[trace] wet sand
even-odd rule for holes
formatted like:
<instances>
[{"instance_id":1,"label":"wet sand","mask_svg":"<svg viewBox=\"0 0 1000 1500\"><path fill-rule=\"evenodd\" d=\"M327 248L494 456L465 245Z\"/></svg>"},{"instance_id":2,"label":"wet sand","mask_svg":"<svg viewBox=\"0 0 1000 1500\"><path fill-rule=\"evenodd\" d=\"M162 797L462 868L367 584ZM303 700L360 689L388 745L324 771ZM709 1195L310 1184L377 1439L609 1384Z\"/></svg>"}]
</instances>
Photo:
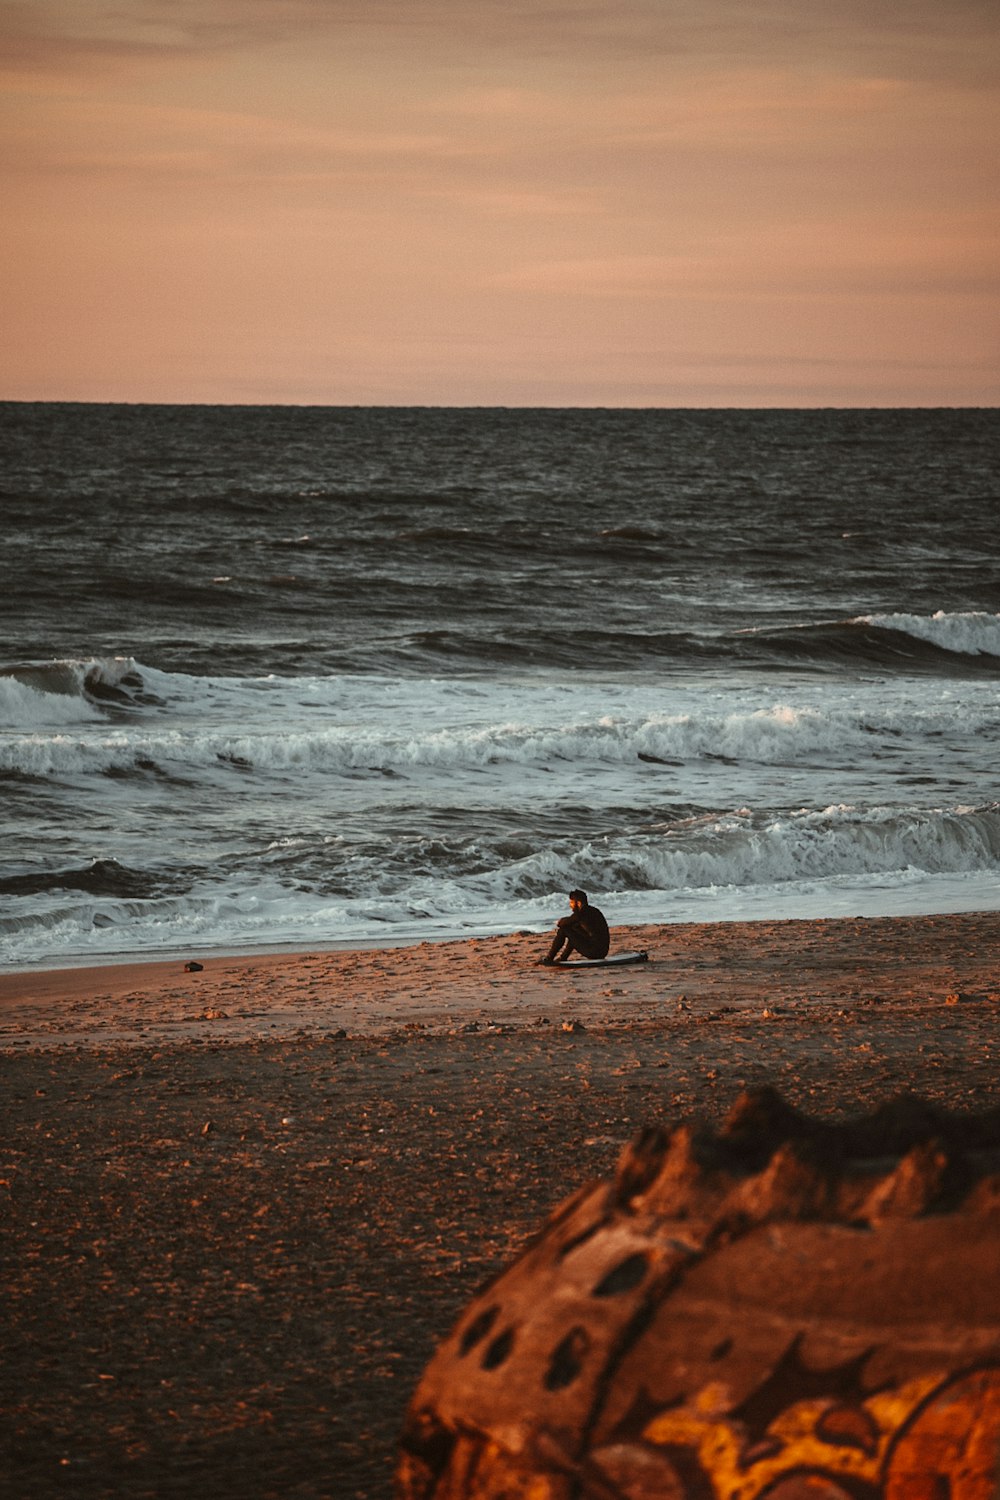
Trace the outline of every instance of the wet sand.
<instances>
[{"instance_id":1,"label":"wet sand","mask_svg":"<svg viewBox=\"0 0 1000 1500\"><path fill-rule=\"evenodd\" d=\"M203 957L142 964L0 976L0 1045L4 1106L0 1140L4 1337L0 1376L0 1467L12 1495L388 1498L395 1440L406 1402L434 1343L480 1284L566 1194L609 1168L639 1125L694 1113L718 1120L744 1088L770 1083L811 1114L842 1118L907 1089L958 1111L1000 1103L996 1056L1000 1017L999 914L939 917L647 927L615 932L615 946L648 948L648 965L571 973L533 967L545 941L535 934L364 951Z\"/></svg>"}]
</instances>

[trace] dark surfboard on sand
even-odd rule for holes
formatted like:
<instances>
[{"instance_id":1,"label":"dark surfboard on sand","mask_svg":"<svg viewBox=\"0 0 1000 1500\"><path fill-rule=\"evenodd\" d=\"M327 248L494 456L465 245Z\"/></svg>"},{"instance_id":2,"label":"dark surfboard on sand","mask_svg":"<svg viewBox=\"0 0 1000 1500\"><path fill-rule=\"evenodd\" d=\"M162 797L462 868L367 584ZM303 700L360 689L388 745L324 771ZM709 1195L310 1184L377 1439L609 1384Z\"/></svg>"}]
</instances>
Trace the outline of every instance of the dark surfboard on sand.
<instances>
[{"instance_id":1,"label":"dark surfboard on sand","mask_svg":"<svg viewBox=\"0 0 1000 1500\"><path fill-rule=\"evenodd\" d=\"M600 968L647 962L649 957L647 951L631 951L618 954L610 955L602 959L575 959L562 962L557 961L545 966L560 970L569 969Z\"/></svg>"}]
</instances>

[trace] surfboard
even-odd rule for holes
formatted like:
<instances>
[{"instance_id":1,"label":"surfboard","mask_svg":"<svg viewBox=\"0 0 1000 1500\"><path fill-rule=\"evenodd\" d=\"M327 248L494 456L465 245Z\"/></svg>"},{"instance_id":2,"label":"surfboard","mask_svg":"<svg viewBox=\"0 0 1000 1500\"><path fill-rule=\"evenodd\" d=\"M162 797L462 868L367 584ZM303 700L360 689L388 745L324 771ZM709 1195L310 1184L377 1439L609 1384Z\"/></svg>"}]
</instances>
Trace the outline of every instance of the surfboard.
<instances>
[{"instance_id":1,"label":"surfboard","mask_svg":"<svg viewBox=\"0 0 1000 1500\"><path fill-rule=\"evenodd\" d=\"M600 968L647 962L649 957L647 951L631 951L622 953L610 955L602 959L573 959L562 962L558 962L545 966L561 970L570 969L593 968Z\"/></svg>"}]
</instances>

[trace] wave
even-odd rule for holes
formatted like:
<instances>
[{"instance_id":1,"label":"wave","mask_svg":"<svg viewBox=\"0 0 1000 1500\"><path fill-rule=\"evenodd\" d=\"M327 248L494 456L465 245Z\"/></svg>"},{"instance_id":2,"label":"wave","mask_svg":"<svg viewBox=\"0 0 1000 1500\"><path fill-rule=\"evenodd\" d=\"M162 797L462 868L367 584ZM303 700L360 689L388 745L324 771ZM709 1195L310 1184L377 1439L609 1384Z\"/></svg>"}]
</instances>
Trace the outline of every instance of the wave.
<instances>
[{"instance_id":1,"label":"wave","mask_svg":"<svg viewBox=\"0 0 1000 1500\"><path fill-rule=\"evenodd\" d=\"M367 847L284 843L266 854L268 864L278 860L287 871L301 866L302 875L327 895L414 900L438 908L446 887L464 906L536 898L552 899L578 883L593 892L623 894L656 890L667 892L792 884L847 877L994 871L1000 861L1000 804L933 809L835 806L820 810L756 813L746 809L674 819L657 831L637 831L580 840L565 835L531 848L528 839L446 838L373 841Z\"/></svg>"},{"instance_id":2,"label":"wave","mask_svg":"<svg viewBox=\"0 0 1000 1500\"><path fill-rule=\"evenodd\" d=\"M0 772L33 776L152 774L183 776L220 768L284 775L310 771L396 774L552 765L616 766L635 761L674 766L702 760L786 766L825 757L839 767L876 753L883 743L898 754L901 739L918 743L955 726L955 710L874 711L853 707L776 705L727 713L603 715L562 724L524 722L446 722L414 730L399 727L420 719L419 701L401 699L396 708L378 705L381 722L352 717L346 723L328 721L343 716L328 709L319 727L303 727L303 705L294 724L265 698L254 705L249 684L229 704L225 726L156 728L142 722L70 733L8 735L0 741ZM973 735L979 722L968 708L962 730ZM995 707L987 704L985 724L996 718Z\"/></svg>"},{"instance_id":3,"label":"wave","mask_svg":"<svg viewBox=\"0 0 1000 1500\"><path fill-rule=\"evenodd\" d=\"M977 611L960 613L937 612L929 617L902 613L862 616L852 623L874 627L878 629L908 636L953 654L974 657L985 656L1000 660L1000 615Z\"/></svg>"},{"instance_id":4,"label":"wave","mask_svg":"<svg viewBox=\"0 0 1000 1500\"><path fill-rule=\"evenodd\" d=\"M737 655L748 661L809 664L820 669L867 666L895 672L954 671L959 664L968 672L983 671L994 672L1000 656L1000 616L979 612L938 613L928 616L900 613L863 615L840 621L810 622L792 625L756 627L738 632L731 638Z\"/></svg>"},{"instance_id":5,"label":"wave","mask_svg":"<svg viewBox=\"0 0 1000 1500\"><path fill-rule=\"evenodd\" d=\"M450 622L413 629L413 591L410 585L391 584L381 589L380 629L363 639L344 636L341 646L328 648L326 659L332 669L373 675L488 674L499 677L525 671L565 674L585 669L604 673L687 672L701 668L799 669L832 674L870 667L886 674L954 674L957 668L967 676L995 672L1000 650L998 617L973 613L923 617L903 614L763 625L727 631L719 629L711 609L686 624L636 609L620 623L601 626L577 619L567 631L565 617L539 607L516 619L467 589L448 590L444 583L423 586L435 619L447 612ZM298 655L308 660L311 652L298 650Z\"/></svg>"},{"instance_id":6,"label":"wave","mask_svg":"<svg viewBox=\"0 0 1000 1500\"><path fill-rule=\"evenodd\" d=\"M0 877L0 894L11 896L27 896L59 891L80 891L91 895L136 898L150 898L163 893L166 883L162 878L126 867L113 859L99 859L86 867L40 872L26 871L18 874Z\"/></svg>"},{"instance_id":7,"label":"wave","mask_svg":"<svg viewBox=\"0 0 1000 1500\"><path fill-rule=\"evenodd\" d=\"M604 526L597 533L598 537L606 537L613 541L639 541L639 543L660 543L664 540L663 533L648 526L624 525L626 526Z\"/></svg>"},{"instance_id":8,"label":"wave","mask_svg":"<svg viewBox=\"0 0 1000 1500\"><path fill-rule=\"evenodd\" d=\"M453 622L414 629L405 589L397 606L383 603L385 617L378 630L362 639L345 637L323 649L328 672L337 676L419 678L476 674L498 680L516 673L577 673L581 664L610 676L620 672L734 668L798 668L833 673L867 667L893 674L956 672L972 675L995 672L1000 655L1000 616L980 612L916 614L867 614L848 619L761 625L728 633L717 630L710 612L687 628L653 617L644 629L636 617L615 626L582 625L567 634L561 622L493 627L478 610L474 622L460 623L471 601L457 601ZM125 657L86 659L0 668L0 688L13 679L46 695L75 696L107 712L152 706L183 688L184 670L160 671ZM299 663L315 662L316 642L299 638L273 642L268 659L231 643L197 648L191 669L220 691L222 685L296 670ZM267 582L306 600L312 587L308 579L276 575ZM0 700L7 722L31 721L28 707L21 710ZM49 722L66 721L66 705L50 705ZM427 587L439 606L442 591ZM33 717L42 717L36 701Z\"/></svg>"},{"instance_id":9,"label":"wave","mask_svg":"<svg viewBox=\"0 0 1000 1500\"><path fill-rule=\"evenodd\" d=\"M1000 803L949 809L856 808L848 805L778 814L754 814L748 810L672 823L661 835L633 835L574 843L570 838L512 860L490 860L480 851L482 870L463 877L462 884L485 901L551 897L579 883L590 891L621 894L656 890L666 892L796 884L848 877L982 872L995 870L1000 862ZM391 871L382 853L364 873L364 889L412 894L416 888L414 869Z\"/></svg>"},{"instance_id":10,"label":"wave","mask_svg":"<svg viewBox=\"0 0 1000 1500\"><path fill-rule=\"evenodd\" d=\"M683 627L650 614L648 628L632 622L608 626L577 622L568 633L563 619L552 620L539 610L531 624L484 626L481 608L471 624L457 623L471 601L464 595L455 596L454 621L445 626L395 632L391 617L376 640L347 645L338 664L345 669L413 675L425 671L457 672L578 671L581 662L607 673L661 670L688 671L699 667L802 668L827 673L871 667L886 673L954 673L958 666L966 675L995 671L1000 654L1000 617L978 612L959 613L862 615L849 619L761 625L727 632L719 630L710 611ZM405 589L399 602L399 620L408 625L411 617Z\"/></svg>"},{"instance_id":11,"label":"wave","mask_svg":"<svg viewBox=\"0 0 1000 1500\"><path fill-rule=\"evenodd\" d=\"M620 627L577 629L569 640L562 632L534 629L518 633L452 626L378 635L377 639L332 653L327 675L297 674L294 668L314 650L307 640L275 642L272 668L263 660L256 676L241 672L246 652L226 644L200 650L195 670L157 668L127 656L92 656L0 666L0 724L6 729L32 729L130 718L170 705L211 712L250 693L258 700L262 691L293 704L307 694L317 703L338 704L347 685L380 681L428 683L430 677L480 676L485 690L508 691L513 673L577 675L581 663L612 678L621 670L740 666L803 666L820 671L868 666L890 673L936 672L995 673L1000 656L1000 615L980 611L940 612L927 616L905 613L864 614L845 620L759 626L727 634L715 630L708 615L698 629Z\"/></svg>"},{"instance_id":12,"label":"wave","mask_svg":"<svg viewBox=\"0 0 1000 1500\"><path fill-rule=\"evenodd\" d=\"M1000 803L976 807L962 806L950 809L868 808L840 805L818 810L803 809L789 814L757 814L737 812L699 826L690 838L681 824L656 846L647 848L635 869L627 859L616 871L629 885L641 881L659 889L769 885L872 875L897 877L916 872L931 874L995 870L1000 862Z\"/></svg>"},{"instance_id":13,"label":"wave","mask_svg":"<svg viewBox=\"0 0 1000 1500\"><path fill-rule=\"evenodd\" d=\"M149 691L141 668L131 657L55 660L43 663L11 664L0 667L0 724L8 728L43 728L103 718L108 711L144 707L162 701Z\"/></svg>"},{"instance_id":14,"label":"wave","mask_svg":"<svg viewBox=\"0 0 1000 1500\"><path fill-rule=\"evenodd\" d=\"M259 851L256 862L212 877L207 870L182 886L108 862L52 874L46 886L24 883L0 924L0 954L7 963L35 962L54 954L136 952L200 943L213 946L371 939L373 934L405 936L546 927L564 904L564 890L582 883L615 922L685 920L695 913L718 917L727 894L734 909L829 914L832 891L860 914L874 914L882 891L892 912L908 907L905 891L972 892L951 909L997 908L996 872L1000 861L1000 804L933 809L839 806L774 814L741 810L671 822L665 829L583 841L562 837L533 850L469 840L376 838L362 847L352 841L291 839Z\"/></svg>"}]
</instances>

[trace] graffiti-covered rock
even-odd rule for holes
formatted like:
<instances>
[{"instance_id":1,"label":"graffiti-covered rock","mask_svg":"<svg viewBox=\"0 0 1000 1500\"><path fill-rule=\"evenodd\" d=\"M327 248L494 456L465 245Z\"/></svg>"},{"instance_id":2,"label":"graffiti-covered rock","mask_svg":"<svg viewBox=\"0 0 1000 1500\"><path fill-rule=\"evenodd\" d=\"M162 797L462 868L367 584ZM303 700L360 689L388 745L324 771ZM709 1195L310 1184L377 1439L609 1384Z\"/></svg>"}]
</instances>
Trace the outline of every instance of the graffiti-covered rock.
<instances>
[{"instance_id":1,"label":"graffiti-covered rock","mask_svg":"<svg viewBox=\"0 0 1000 1500\"><path fill-rule=\"evenodd\" d=\"M899 1099L869 1116L840 1125L810 1120L767 1090L743 1096L719 1131L693 1124L644 1131L624 1152L613 1180L593 1183L561 1206L508 1270L481 1291L437 1351L413 1396L402 1440L396 1487L400 1500L861 1500L996 1500L1000 1478L1000 1111L982 1117L947 1115L913 1099Z\"/></svg>"}]
</instances>

